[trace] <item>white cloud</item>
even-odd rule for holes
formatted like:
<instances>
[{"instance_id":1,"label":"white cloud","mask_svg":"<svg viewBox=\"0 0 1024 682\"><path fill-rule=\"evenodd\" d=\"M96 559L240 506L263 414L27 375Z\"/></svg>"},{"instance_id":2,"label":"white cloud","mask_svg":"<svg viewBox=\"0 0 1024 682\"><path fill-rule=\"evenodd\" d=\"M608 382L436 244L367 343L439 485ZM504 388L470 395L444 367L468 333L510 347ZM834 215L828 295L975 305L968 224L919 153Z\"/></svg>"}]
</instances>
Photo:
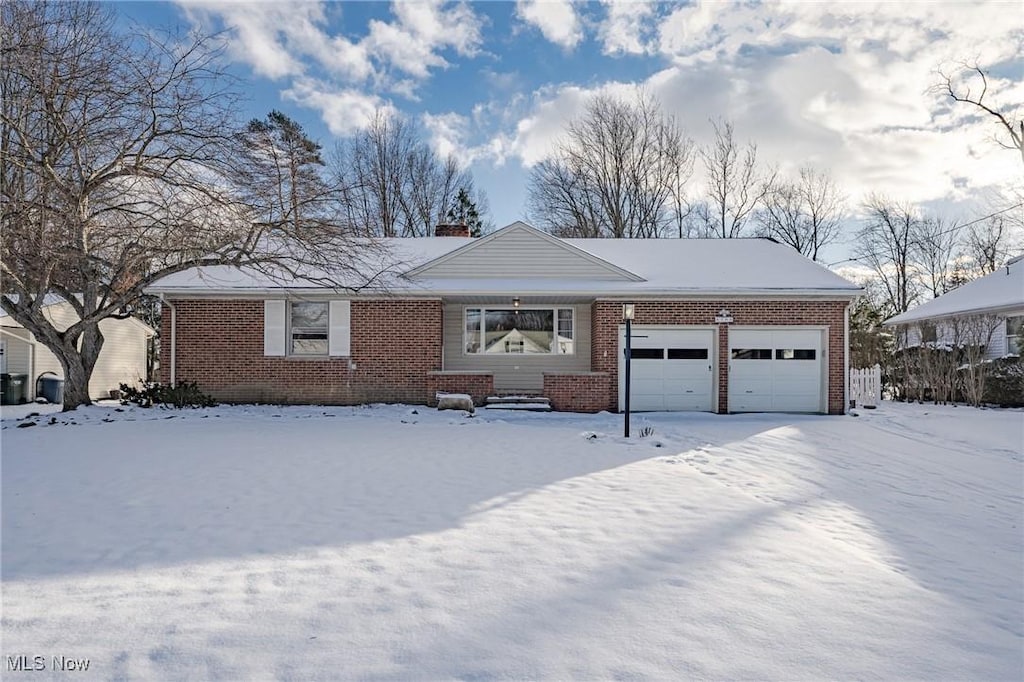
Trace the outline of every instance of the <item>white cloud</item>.
<instances>
[{"instance_id":1,"label":"white cloud","mask_svg":"<svg viewBox=\"0 0 1024 682\"><path fill-rule=\"evenodd\" d=\"M424 126L430 135L433 148L440 156L445 157L451 155L458 159L462 164L467 165L473 161L476 156L465 145L465 140L469 125L469 120L465 116L452 112L435 115L427 113L422 118Z\"/></svg>"},{"instance_id":2,"label":"white cloud","mask_svg":"<svg viewBox=\"0 0 1024 682\"><path fill-rule=\"evenodd\" d=\"M480 48L482 19L465 3L445 4L437 0L425 2L397 2L392 5L393 20L370 20L367 34L358 40L331 33L327 7L323 2L223 2L216 0L178 0L193 22L213 28L226 28L230 33L229 48L234 58L251 66L257 74L289 83L282 95L317 110L333 132L354 130L352 121L365 121L367 105L387 106L381 92L415 100L418 87L431 76L431 71L451 66L443 54L446 50L462 56L474 56ZM349 116L342 115L343 102L355 107ZM341 6L329 6L332 11L345 11Z\"/></svg>"},{"instance_id":3,"label":"white cloud","mask_svg":"<svg viewBox=\"0 0 1024 682\"><path fill-rule=\"evenodd\" d=\"M656 26L652 20L656 14L656 5L642 0L601 0L606 9L606 16L598 29L598 37L602 43L602 52L607 55L626 54L647 54L651 49L652 35Z\"/></svg>"},{"instance_id":4,"label":"white cloud","mask_svg":"<svg viewBox=\"0 0 1024 682\"><path fill-rule=\"evenodd\" d=\"M547 40L567 49L572 49L583 39L584 35L582 23L570 0L517 0L516 8L517 14L523 21L538 28Z\"/></svg>"},{"instance_id":5,"label":"white cloud","mask_svg":"<svg viewBox=\"0 0 1024 682\"><path fill-rule=\"evenodd\" d=\"M303 77L296 80L292 87L282 92L282 97L301 105L319 111L323 120L332 134L342 137L350 135L366 127L373 118L377 111L394 112L395 108L378 96L366 93L354 88L340 89L335 85L322 83L316 80Z\"/></svg>"},{"instance_id":6,"label":"white cloud","mask_svg":"<svg viewBox=\"0 0 1024 682\"><path fill-rule=\"evenodd\" d=\"M808 162L831 170L854 203L870 191L884 191L910 201L964 200L994 185L1021 179L1019 156L998 147L991 139L998 126L964 106L949 107L929 88L936 80L935 69L947 59L979 56L984 64L1014 63L1021 30L1003 17L1005 7L954 3L905 6L889 3L868 6L802 3L763 6L704 3L675 9L661 20L657 48L670 64L639 82L687 125L699 143L711 140L710 117L727 117L734 121L739 136L757 141L761 157L788 172ZM599 92L622 92L632 83L569 84L537 90L532 108L493 139L495 146L530 167L546 156L567 120L581 112L588 97ZM1024 102L1024 84L1019 76L1015 80L993 77L990 83L993 101L1008 106Z\"/></svg>"}]
</instances>

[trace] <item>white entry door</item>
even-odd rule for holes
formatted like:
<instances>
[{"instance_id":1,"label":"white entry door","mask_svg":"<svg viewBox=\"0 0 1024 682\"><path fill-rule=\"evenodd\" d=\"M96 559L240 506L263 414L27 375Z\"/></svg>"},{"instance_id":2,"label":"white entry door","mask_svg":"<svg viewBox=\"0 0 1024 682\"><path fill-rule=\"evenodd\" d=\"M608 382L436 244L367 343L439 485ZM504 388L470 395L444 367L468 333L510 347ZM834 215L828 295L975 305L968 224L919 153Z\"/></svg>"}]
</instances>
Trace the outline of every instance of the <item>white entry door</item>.
<instances>
[{"instance_id":1,"label":"white entry door","mask_svg":"<svg viewBox=\"0 0 1024 682\"><path fill-rule=\"evenodd\" d=\"M822 330L785 330L777 329L729 329L730 361L728 387L729 408L730 412L822 412L825 408L823 400L824 387Z\"/></svg>"},{"instance_id":2,"label":"white entry door","mask_svg":"<svg viewBox=\"0 0 1024 682\"><path fill-rule=\"evenodd\" d=\"M715 334L713 330L649 326L634 326L632 330L631 357L631 411L712 411L714 364L714 344ZM619 358L619 409L623 411L625 404L625 333L623 327L620 331Z\"/></svg>"}]
</instances>

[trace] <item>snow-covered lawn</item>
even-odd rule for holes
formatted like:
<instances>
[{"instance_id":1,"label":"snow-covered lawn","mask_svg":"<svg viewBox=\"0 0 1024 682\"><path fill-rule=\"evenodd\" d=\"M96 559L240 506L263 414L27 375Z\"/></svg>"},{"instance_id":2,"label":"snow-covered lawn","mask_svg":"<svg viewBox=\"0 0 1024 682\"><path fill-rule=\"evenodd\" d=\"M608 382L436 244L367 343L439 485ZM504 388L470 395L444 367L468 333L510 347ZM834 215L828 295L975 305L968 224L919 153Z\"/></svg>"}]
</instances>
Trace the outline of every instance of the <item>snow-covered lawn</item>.
<instances>
[{"instance_id":1,"label":"snow-covered lawn","mask_svg":"<svg viewBox=\"0 0 1024 682\"><path fill-rule=\"evenodd\" d=\"M2 421L3 666L15 655L90 658L85 678L297 679L929 679L1018 680L1024 678L1024 412L886 404L856 417L678 414L634 417L634 433L646 423L655 435L624 441L618 415L506 414L465 415L404 406L337 408L227 407L200 411L116 410L111 406L38 417L33 428Z\"/></svg>"}]
</instances>

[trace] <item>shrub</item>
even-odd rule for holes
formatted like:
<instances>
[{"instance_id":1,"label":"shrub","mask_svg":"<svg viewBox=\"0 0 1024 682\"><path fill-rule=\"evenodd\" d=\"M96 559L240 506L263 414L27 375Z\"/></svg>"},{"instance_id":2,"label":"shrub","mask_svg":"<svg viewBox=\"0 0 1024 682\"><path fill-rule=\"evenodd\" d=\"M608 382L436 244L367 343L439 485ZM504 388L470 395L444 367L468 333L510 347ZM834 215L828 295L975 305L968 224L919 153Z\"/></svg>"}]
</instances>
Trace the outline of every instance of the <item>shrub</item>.
<instances>
[{"instance_id":1,"label":"shrub","mask_svg":"<svg viewBox=\"0 0 1024 682\"><path fill-rule=\"evenodd\" d=\"M984 402L1004 406L1024 406L1024 359L1017 357L1008 357L992 361L987 368L987 377L985 385Z\"/></svg>"},{"instance_id":2,"label":"shrub","mask_svg":"<svg viewBox=\"0 0 1024 682\"><path fill-rule=\"evenodd\" d=\"M196 408L203 407L212 407L218 405L215 400L201 391L196 383L185 381L173 386L162 384L158 382L144 382L140 388L121 383L120 387L123 404L133 403L141 407L148 408L156 404L180 409L186 407Z\"/></svg>"}]
</instances>

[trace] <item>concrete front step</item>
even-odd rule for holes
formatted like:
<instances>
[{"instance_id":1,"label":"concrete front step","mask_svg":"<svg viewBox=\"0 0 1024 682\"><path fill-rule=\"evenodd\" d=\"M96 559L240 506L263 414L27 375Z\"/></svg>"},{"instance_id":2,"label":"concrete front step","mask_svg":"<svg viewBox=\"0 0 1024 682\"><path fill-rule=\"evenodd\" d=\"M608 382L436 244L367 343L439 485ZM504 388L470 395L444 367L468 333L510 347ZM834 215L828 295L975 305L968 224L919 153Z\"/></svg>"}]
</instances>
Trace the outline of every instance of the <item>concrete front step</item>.
<instances>
[{"instance_id":1,"label":"concrete front step","mask_svg":"<svg viewBox=\"0 0 1024 682\"><path fill-rule=\"evenodd\" d=\"M484 409L491 410L511 410L545 412L551 411L551 408L549 399L541 396L517 395L505 395L501 396L490 396L486 398Z\"/></svg>"}]
</instances>

